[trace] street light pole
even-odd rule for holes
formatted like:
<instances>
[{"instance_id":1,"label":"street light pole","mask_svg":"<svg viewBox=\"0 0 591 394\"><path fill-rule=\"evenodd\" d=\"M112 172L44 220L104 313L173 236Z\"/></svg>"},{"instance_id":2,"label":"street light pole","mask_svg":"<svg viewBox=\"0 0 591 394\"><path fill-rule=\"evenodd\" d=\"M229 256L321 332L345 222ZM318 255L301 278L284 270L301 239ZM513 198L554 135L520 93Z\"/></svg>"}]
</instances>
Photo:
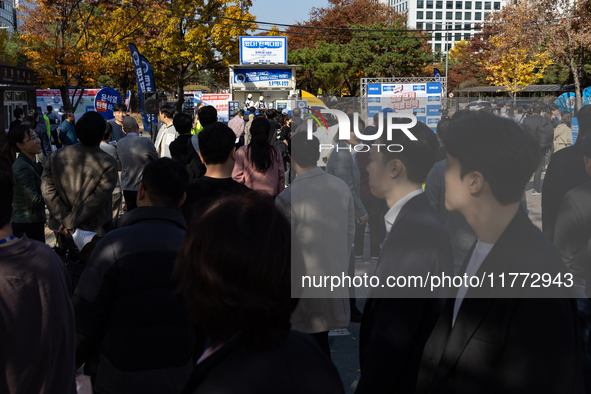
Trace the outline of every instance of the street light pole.
<instances>
[{"instance_id":1,"label":"street light pole","mask_svg":"<svg viewBox=\"0 0 591 394\"><path fill-rule=\"evenodd\" d=\"M448 61L449 49L447 45L448 45L446 40L445 46L446 44L446 68L445 73L446 71L445 78L445 109L448 109L448 95L447 91L448 85Z\"/></svg>"}]
</instances>

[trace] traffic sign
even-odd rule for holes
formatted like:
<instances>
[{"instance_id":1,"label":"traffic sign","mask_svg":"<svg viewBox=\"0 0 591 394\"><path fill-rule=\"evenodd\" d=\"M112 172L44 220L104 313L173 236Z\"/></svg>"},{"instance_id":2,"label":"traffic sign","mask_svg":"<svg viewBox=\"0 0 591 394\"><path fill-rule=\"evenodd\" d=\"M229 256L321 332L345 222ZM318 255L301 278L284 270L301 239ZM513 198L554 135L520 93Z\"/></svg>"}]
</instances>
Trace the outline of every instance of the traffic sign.
<instances>
[{"instance_id":1,"label":"traffic sign","mask_svg":"<svg viewBox=\"0 0 591 394\"><path fill-rule=\"evenodd\" d=\"M454 93L452 92L451 92L448 94L449 98L453 98L454 97Z\"/></svg>"}]
</instances>

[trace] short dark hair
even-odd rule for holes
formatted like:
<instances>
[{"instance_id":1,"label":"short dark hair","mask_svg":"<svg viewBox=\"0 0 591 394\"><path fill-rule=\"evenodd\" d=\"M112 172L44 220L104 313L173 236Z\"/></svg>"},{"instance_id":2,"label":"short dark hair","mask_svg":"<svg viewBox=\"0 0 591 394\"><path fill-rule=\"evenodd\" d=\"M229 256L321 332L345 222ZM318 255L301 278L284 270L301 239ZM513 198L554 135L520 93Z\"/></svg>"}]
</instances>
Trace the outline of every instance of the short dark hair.
<instances>
[{"instance_id":1,"label":"short dark hair","mask_svg":"<svg viewBox=\"0 0 591 394\"><path fill-rule=\"evenodd\" d=\"M266 117L269 119L274 119L276 115L276 111L273 109L267 109L265 112Z\"/></svg>"},{"instance_id":2,"label":"short dark hair","mask_svg":"<svg viewBox=\"0 0 591 394\"><path fill-rule=\"evenodd\" d=\"M179 113L174 116L173 120L173 124L176 131L180 134L187 134L191 132L192 124L192 118L189 114L183 113Z\"/></svg>"},{"instance_id":3,"label":"short dark hair","mask_svg":"<svg viewBox=\"0 0 591 394\"><path fill-rule=\"evenodd\" d=\"M401 161L406 167L407 176L409 181L420 184L424 183L431 169L435 162L439 146L439 143L435 134L428 126L421 122L417 122L417 124L408 130L418 139L415 141L411 140L400 130L393 130L392 137L389 141L385 132L378 140L382 143L387 145L396 144L403 146L402 152L390 152L387 148L381 149L383 162L387 163L392 160L397 159Z\"/></svg>"},{"instance_id":4,"label":"short dark hair","mask_svg":"<svg viewBox=\"0 0 591 394\"><path fill-rule=\"evenodd\" d=\"M526 185L541 159L538 144L534 137L511 119L503 118L488 114L479 111L467 117L452 121L443 139L444 145L449 155L459 160L461 167L461 177L473 171L479 171L488 183L494 196L500 204L505 205L517 202L521 199Z\"/></svg>"},{"instance_id":5,"label":"short dark hair","mask_svg":"<svg viewBox=\"0 0 591 394\"><path fill-rule=\"evenodd\" d=\"M67 112L64 112L62 120L67 120L69 117L74 116L74 113L70 111L65 111Z\"/></svg>"},{"instance_id":6,"label":"short dark hair","mask_svg":"<svg viewBox=\"0 0 591 394\"><path fill-rule=\"evenodd\" d=\"M583 139L587 137L587 135L591 134L591 103L580 108L576 115L579 125L579 129L577 141L579 141L579 139Z\"/></svg>"},{"instance_id":7,"label":"short dark hair","mask_svg":"<svg viewBox=\"0 0 591 394\"><path fill-rule=\"evenodd\" d=\"M166 104L161 107L160 108L160 112L168 118L171 119L173 119L175 112L175 110L172 105Z\"/></svg>"},{"instance_id":8,"label":"short dark hair","mask_svg":"<svg viewBox=\"0 0 591 394\"><path fill-rule=\"evenodd\" d=\"M13 115L16 119L20 119L20 117L24 114L24 110L21 108L15 108L13 111Z\"/></svg>"},{"instance_id":9,"label":"short dark hair","mask_svg":"<svg viewBox=\"0 0 591 394\"><path fill-rule=\"evenodd\" d=\"M218 199L194 215L188 227L183 246L173 273L180 283L179 290L183 295L190 315L211 341L212 347L222 344L233 338L238 342L247 344L255 349L265 349L275 347L284 341L290 331L290 317L297 301L291 300L291 232L289 223L282 213L275 207L271 199L254 192L238 196L229 196ZM260 244L261 239L266 239L265 245Z\"/></svg>"},{"instance_id":10,"label":"short dark hair","mask_svg":"<svg viewBox=\"0 0 591 394\"><path fill-rule=\"evenodd\" d=\"M214 106L207 105L209 106L204 106L199 109L198 114L199 121L201 124L203 126L217 122L217 111Z\"/></svg>"},{"instance_id":11,"label":"short dark hair","mask_svg":"<svg viewBox=\"0 0 591 394\"><path fill-rule=\"evenodd\" d=\"M49 113L53 112L53 107L51 105L47 105L49 106L46 106L46 111Z\"/></svg>"},{"instance_id":12,"label":"short dark hair","mask_svg":"<svg viewBox=\"0 0 591 394\"><path fill-rule=\"evenodd\" d=\"M11 222L12 214L13 192L13 179L12 166L8 159L0 156L0 229Z\"/></svg>"},{"instance_id":13,"label":"short dark hair","mask_svg":"<svg viewBox=\"0 0 591 394\"><path fill-rule=\"evenodd\" d=\"M127 112L127 106L123 103L117 103L113 105L113 112L124 111L122 112Z\"/></svg>"},{"instance_id":14,"label":"short dark hair","mask_svg":"<svg viewBox=\"0 0 591 394\"><path fill-rule=\"evenodd\" d=\"M549 110L552 111L559 110L559 106L554 103L552 103L548 105Z\"/></svg>"},{"instance_id":15,"label":"short dark hair","mask_svg":"<svg viewBox=\"0 0 591 394\"><path fill-rule=\"evenodd\" d=\"M112 126L110 122L106 122L106 127L104 132L103 135L102 141L106 141L110 139L112 134Z\"/></svg>"},{"instance_id":16,"label":"short dark hair","mask_svg":"<svg viewBox=\"0 0 591 394\"><path fill-rule=\"evenodd\" d=\"M299 108L295 108L292 112L292 114L296 117L300 117L301 115L301 110Z\"/></svg>"},{"instance_id":17,"label":"short dark hair","mask_svg":"<svg viewBox=\"0 0 591 394\"><path fill-rule=\"evenodd\" d=\"M292 158L300 167L305 168L317 166L320 154L320 143L317 137L313 136L311 140L308 140L307 133L298 133L293 135L288 142L288 150Z\"/></svg>"},{"instance_id":18,"label":"short dark hair","mask_svg":"<svg viewBox=\"0 0 591 394\"><path fill-rule=\"evenodd\" d=\"M236 137L234 132L226 125L220 122L215 123L210 125L198 134L199 146L201 155L205 164L222 164L226 162L235 146L235 141Z\"/></svg>"},{"instance_id":19,"label":"short dark hair","mask_svg":"<svg viewBox=\"0 0 591 394\"><path fill-rule=\"evenodd\" d=\"M539 114L542 112L543 108L544 107L542 103L538 102L534 102L531 106L532 112L535 114Z\"/></svg>"},{"instance_id":20,"label":"short dark hair","mask_svg":"<svg viewBox=\"0 0 591 394\"><path fill-rule=\"evenodd\" d=\"M106 121L98 112L90 111L83 114L81 118L74 124L76 135L81 143L87 146L95 146L99 145L103 138L104 133L106 129Z\"/></svg>"},{"instance_id":21,"label":"short dark hair","mask_svg":"<svg viewBox=\"0 0 591 394\"><path fill-rule=\"evenodd\" d=\"M185 165L176 160L168 158L161 158L149 163L143 170L142 178L141 182L148 195L150 200L155 206L177 209L187 187L189 180L189 175Z\"/></svg>"}]
</instances>

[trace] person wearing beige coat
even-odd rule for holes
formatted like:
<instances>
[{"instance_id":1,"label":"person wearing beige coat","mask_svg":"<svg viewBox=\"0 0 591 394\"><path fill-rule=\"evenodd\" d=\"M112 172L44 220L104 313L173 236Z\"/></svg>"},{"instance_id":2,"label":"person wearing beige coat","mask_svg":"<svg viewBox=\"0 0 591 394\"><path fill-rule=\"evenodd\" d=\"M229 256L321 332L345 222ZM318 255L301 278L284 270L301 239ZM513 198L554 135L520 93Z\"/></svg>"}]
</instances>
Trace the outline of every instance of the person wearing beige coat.
<instances>
[{"instance_id":1,"label":"person wearing beige coat","mask_svg":"<svg viewBox=\"0 0 591 394\"><path fill-rule=\"evenodd\" d=\"M554 132L554 137L555 147L554 152L560 151L558 150L571 146L573 142L572 129L571 130L572 114L568 111L562 111L561 114L561 124L557 126Z\"/></svg>"}]
</instances>

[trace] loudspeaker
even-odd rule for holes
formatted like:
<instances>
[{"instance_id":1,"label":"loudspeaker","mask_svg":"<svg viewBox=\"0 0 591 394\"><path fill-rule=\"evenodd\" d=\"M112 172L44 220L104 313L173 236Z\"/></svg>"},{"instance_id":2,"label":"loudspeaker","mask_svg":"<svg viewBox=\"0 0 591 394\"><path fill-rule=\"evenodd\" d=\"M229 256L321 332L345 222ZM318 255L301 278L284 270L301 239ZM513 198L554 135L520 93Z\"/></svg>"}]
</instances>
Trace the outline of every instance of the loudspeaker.
<instances>
[{"instance_id":1,"label":"loudspeaker","mask_svg":"<svg viewBox=\"0 0 591 394\"><path fill-rule=\"evenodd\" d=\"M147 114L158 114L159 112L158 92L143 92L144 113Z\"/></svg>"}]
</instances>

